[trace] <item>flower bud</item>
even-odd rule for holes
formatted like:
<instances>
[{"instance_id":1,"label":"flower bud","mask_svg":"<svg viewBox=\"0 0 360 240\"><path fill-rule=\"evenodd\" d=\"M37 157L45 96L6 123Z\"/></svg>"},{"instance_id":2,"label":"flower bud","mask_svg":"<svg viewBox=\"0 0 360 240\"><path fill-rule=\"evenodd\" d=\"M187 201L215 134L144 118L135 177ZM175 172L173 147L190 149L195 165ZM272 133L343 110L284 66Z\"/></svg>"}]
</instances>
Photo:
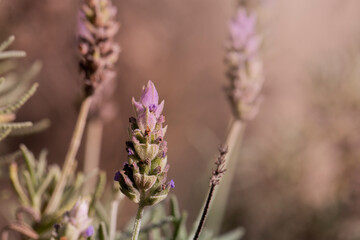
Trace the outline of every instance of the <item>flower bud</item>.
<instances>
[{"instance_id":1,"label":"flower bud","mask_svg":"<svg viewBox=\"0 0 360 240\"><path fill-rule=\"evenodd\" d=\"M78 240L80 236L87 237L91 237L95 231L91 225L92 219L88 217L89 201L85 199L80 198L75 204L72 209L64 214L63 219L61 224L55 224L54 227L56 239Z\"/></svg>"}]
</instances>

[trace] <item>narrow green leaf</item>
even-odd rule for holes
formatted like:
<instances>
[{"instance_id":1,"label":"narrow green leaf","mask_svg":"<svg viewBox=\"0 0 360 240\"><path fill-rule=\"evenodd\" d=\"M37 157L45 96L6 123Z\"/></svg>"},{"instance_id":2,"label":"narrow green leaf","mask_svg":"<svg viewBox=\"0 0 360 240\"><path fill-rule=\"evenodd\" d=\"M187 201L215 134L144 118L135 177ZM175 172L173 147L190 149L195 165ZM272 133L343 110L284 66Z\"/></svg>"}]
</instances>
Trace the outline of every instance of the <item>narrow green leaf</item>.
<instances>
[{"instance_id":1,"label":"narrow green leaf","mask_svg":"<svg viewBox=\"0 0 360 240\"><path fill-rule=\"evenodd\" d=\"M1 141L7 137L11 132L11 129L9 128L5 129L0 130L0 141Z\"/></svg>"},{"instance_id":2,"label":"narrow green leaf","mask_svg":"<svg viewBox=\"0 0 360 240\"><path fill-rule=\"evenodd\" d=\"M5 107L0 110L0 114L12 113L14 112L24 105L31 96L33 96L36 91L38 87L38 83L34 83L28 91L24 94L23 95L18 101L13 104L11 104Z\"/></svg>"},{"instance_id":3,"label":"narrow green leaf","mask_svg":"<svg viewBox=\"0 0 360 240\"><path fill-rule=\"evenodd\" d=\"M37 185L38 187L41 183L40 181L44 180L43 179L44 174L46 174L46 170L47 162L46 158L47 156L47 152L46 150L42 150L40 153L38 160L37 168L36 169Z\"/></svg>"},{"instance_id":4,"label":"narrow green leaf","mask_svg":"<svg viewBox=\"0 0 360 240\"><path fill-rule=\"evenodd\" d=\"M35 189L31 179L29 171L25 169L26 170L22 170L24 171L22 172L25 179L25 184L27 188L30 198L30 199L33 204L32 206L34 206L35 200L34 202L35 196Z\"/></svg>"},{"instance_id":5,"label":"narrow green leaf","mask_svg":"<svg viewBox=\"0 0 360 240\"><path fill-rule=\"evenodd\" d=\"M33 186L36 184L35 169L35 165L36 161L34 155L27 149L25 145L21 144L23 145L20 145L20 149L23 155L25 162L25 163L30 174L31 179Z\"/></svg>"},{"instance_id":6,"label":"narrow green leaf","mask_svg":"<svg viewBox=\"0 0 360 240\"><path fill-rule=\"evenodd\" d=\"M7 129L12 129L10 130L17 129L18 129L30 127L33 125L32 122L18 122L14 123L1 123L0 126L0 130Z\"/></svg>"},{"instance_id":7,"label":"narrow green leaf","mask_svg":"<svg viewBox=\"0 0 360 240\"><path fill-rule=\"evenodd\" d=\"M15 38L13 35L11 36L6 40L0 44L0 52L4 51L6 49L14 42Z\"/></svg>"},{"instance_id":8,"label":"narrow green leaf","mask_svg":"<svg viewBox=\"0 0 360 240\"><path fill-rule=\"evenodd\" d=\"M23 51L14 50L10 51L0 52L0 60L3 59L16 58L25 57L26 55L27 54Z\"/></svg>"},{"instance_id":9,"label":"narrow green leaf","mask_svg":"<svg viewBox=\"0 0 360 240\"><path fill-rule=\"evenodd\" d=\"M51 183L56 177L56 169L50 169L49 172L46 177L45 180L43 180L41 184L36 193L39 197L40 196L44 193Z\"/></svg>"},{"instance_id":10,"label":"narrow green leaf","mask_svg":"<svg viewBox=\"0 0 360 240\"><path fill-rule=\"evenodd\" d=\"M18 168L16 163L12 163L9 168L10 179L12 184L15 191L18 195L22 204L26 206L30 206L30 202L21 185L19 181L18 174Z\"/></svg>"},{"instance_id":11,"label":"narrow green leaf","mask_svg":"<svg viewBox=\"0 0 360 240\"><path fill-rule=\"evenodd\" d=\"M12 130L11 134L9 135L14 136L23 136L35 134L43 131L47 129L50 125L50 120L46 119L44 119L32 124L33 125L25 128L16 129Z\"/></svg>"}]
</instances>

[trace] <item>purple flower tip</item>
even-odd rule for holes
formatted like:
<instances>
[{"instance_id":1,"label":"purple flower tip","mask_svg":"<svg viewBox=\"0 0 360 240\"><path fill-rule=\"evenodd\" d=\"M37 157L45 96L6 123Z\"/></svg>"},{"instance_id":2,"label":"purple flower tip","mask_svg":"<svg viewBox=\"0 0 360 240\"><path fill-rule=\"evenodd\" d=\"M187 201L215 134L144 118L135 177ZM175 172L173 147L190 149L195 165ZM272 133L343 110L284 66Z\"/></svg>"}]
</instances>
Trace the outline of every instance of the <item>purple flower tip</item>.
<instances>
[{"instance_id":1,"label":"purple flower tip","mask_svg":"<svg viewBox=\"0 0 360 240\"><path fill-rule=\"evenodd\" d=\"M149 81L146 87L144 87L143 92L141 98L141 103L146 107L148 107L152 105L158 106L159 98L158 93L153 82L149 80Z\"/></svg>"},{"instance_id":2,"label":"purple flower tip","mask_svg":"<svg viewBox=\"0 0 360 240\"><path fill-rule=\"evenodd\" d=\"M85 231L85 233L86 237L90 237L94 234L94 230L93 226L89 226Z\"/></svg>"},{"instance_id":3,"label":"purple flower tip","mask_svg":"<svg viewBox=\"0 0 360 240\"><path fill-rule=\"evenodd\" d=\"M150 104L152 105L149 105L149 111L151 112L155 112L157 108L158 107L154 104Z\"/></svg>"},{"instance_id":4,"label":"purple flower tip","mask_svg":"<svg viewBox=\"0 0 360 240\"><path fill-rule=\"evenodd\" d=\"M171 188L175 188L175 183L173 179L171 179L170 182L170 186Z\"/></svg>"},{"instance_id":5,"label":"purple flower tip","mask_svg":"<svg viewBox=\"0 0 360 240\"><path fill-rule=\"evenodd\" d=\"M121 176L120 178L121 175L119 171L117 171L114 176L114 181L120 181L120 180Z\"/></svg>"},{"instance_id":6,"label":"purple flower tip","mask_svg":"<svg viewBox=\"0 0 360 240\"><path fill-rule=\"evenodd\" d=\"M134 155L134 151L130 148L126 148L127 152L129 156L132 155Z\"/></svg>"},{"instance_id":7,"label":"purple flower tip","mask_svg":"<svg viewBox=\"0 0 360 240\"><path fill-rule=\"evenodd\" d=\"M58 231L60 227L60 225L58 224L54 224L53 226L56 231Z\"/></svg>"}]
</instances>

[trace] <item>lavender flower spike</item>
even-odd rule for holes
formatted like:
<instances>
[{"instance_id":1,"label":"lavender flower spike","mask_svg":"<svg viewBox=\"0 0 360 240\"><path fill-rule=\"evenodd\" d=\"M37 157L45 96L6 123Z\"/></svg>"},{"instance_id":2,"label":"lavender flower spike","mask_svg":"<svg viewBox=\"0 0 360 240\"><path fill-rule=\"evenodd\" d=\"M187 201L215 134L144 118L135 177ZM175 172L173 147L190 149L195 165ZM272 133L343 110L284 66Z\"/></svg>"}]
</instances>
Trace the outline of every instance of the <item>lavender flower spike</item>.
<instances>
[{"instance_id":1,"label":"lavender flower spike","mask_svg":"<svg viewBox=\"0 0 360 240\"><path fill-rule=\"evenodd\" d=\"M157 91L153 82L149 81L147 85L143 87L143 91L139 101L136 101L133 97L132 102L134 107L136 118L132 117L130 119L129 135L130 141L126 142L126 148L128 157L128 161L124 166L123 170L116 172L114 180L120 183L120 190L131 200L142 206L151 205L155 204L165 199L170 189L174 184L166 181L167 172L169 168L167 161L167 143L164 138L166 132L167 126L163 127L164 119L162 113L164 105L164 100L159 105L159 96Z\"/></svg>"},{"instance_id":2,"label":"lavender flower spike","mask_svg":"<svg viewBox=\"0 0 360 240\"><path fill-rule=\"evenodd\" d=\"M88 96L93 94L97 88L105 82L112 82L115 76L114 65L118 58L120 48L114 39L115 35L119 28L119 26L115 19L117 11L111 0L82 0L81 10L78 17L78 34L79 42L80 64L80 70L84 80L84 90L86 95ZM110 91L108 88L104 93Z\"/></svg>"},{"instance_id":3,"label":"lavender flower spike","mask_svg":"<svg viewBox=\"0 0 360 240\"><path fill-rule=\"evenodd\" d=\"M260 94L264 80L262 63L258 55L261 39L256 32L256 17L255 13L249 13L247 9L240 6L236 15L229 25L230 35L227 47L226 63L228 67L227 75L230 80L230 86L226 89L233 111L235 118L242 120L248 120L253 118L256 114L261 101Z\"/></svg>"}]
</instances>

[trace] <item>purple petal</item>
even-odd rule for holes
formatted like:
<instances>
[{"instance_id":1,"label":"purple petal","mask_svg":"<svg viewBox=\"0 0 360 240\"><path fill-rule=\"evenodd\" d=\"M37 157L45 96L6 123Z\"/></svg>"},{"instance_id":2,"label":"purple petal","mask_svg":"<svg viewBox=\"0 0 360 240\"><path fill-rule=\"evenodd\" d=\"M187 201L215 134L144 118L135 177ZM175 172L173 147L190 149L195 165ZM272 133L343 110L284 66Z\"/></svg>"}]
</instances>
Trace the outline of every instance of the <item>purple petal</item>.
<instances>
[{"instance_id":1,"label":"purple petal","mask_svg":"<svg viewBox=\"0 0 360 240\"><path fill-rule=\"evenodd\" d=\"M133 96L132 101L132 103L135 110L137 114L138 115L142 113L143 111L144 113L144 108L142 104L141 103L136 101Z\"/></svg>"},{"instance_id":2,"label":"purple petal","mask_svg":"<svg viewBox=\"0 0 360 240\"><path fill-rule=\"evenodd\" d=\"M159 118L163 110L164 106L164 99L158 106L155 112L156 117Z\"/></svg>"},{"instance_id":3,"label":"purple petal","mask_svg":"<svg viewBox=\"0 0 360 240\"><path fill-rule=\"evenodd\" d=\"M150 106L149 104L149 111L152 112L156 111L157 107L155 104L151 104Z\"/></svg>"},{"instance_id":4,"label":"purple petal","mask_svg":"<svg viewBox=\"0 0 360 240\"><path fill-rule=\"evenodd\" d=\"M158 93L153 82L149 80L149 81L147 85L144 89L141 98L141 102L145 107L149 107L151 105L159 106L158 105L159 98Z\"/></svg>"},{"instance_id":5,"label":"purple petal","mask_svg":"<svg viewBox=\"0 0 360 240\"><path fill-rule=\"evenodd\" d=\"M134 155L134 151L130 148L126 148L127 152L129 156Z\"/></svg>"},{"instance_id":6,"label":"purple petal","mask_svg":"<svg viewBox=\"0 0 360 240\"><path fill-rule=\"evenodd\" d=\"M121 178L120 174L120 173L121 172L117 171L114 176L114 181L120 181L120 176Z\"/></svg>"},{"instance_id":7,"label":"purple petal","mask_svg":"<svg viewBox=\"0 0 360 240\"><path fill-rule=\"evenodd\" d=\"M93 226L89 226L85 231L85 237L90 237L94 234L94 230Z\"/></svg>"},{"instance_id":8,"label":"purple petal","mask_svg":"<svg viewBox=\"0 0 360 240\"><path fill-rule=\"evenodd\" d=\"M172 188L175 188L175 183L173 179L171 179L169 184L170 184L171 189Z\"/></svg>"}]
</instances>

